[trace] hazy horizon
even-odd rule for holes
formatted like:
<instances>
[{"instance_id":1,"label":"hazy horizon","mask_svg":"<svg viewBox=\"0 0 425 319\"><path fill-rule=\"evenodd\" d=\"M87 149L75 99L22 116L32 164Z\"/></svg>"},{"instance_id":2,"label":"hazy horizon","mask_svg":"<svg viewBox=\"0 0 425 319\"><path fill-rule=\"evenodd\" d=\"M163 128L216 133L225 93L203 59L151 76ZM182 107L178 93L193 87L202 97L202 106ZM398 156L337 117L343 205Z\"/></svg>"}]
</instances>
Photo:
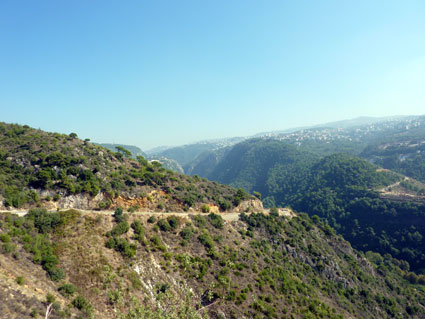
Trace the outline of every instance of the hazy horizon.
<instances>
[{"instance_id":1,"label":"hazy horizon","mask_svg":"<svg viewBox=\"0 0 425 319\"><path fill-rule=\"evenodd\" d=\"M421 1L360 1L353 3L327 1L310 3L271 1L260 3L253 1L216 2L170 1L147 3L132 1L121 3L82 0L70 2L44 1L3 1L0 5L2 48L0 52L0 99L1 121L28 125L48 131L66 133L75 132L82 138L90 138L93 142L138 145L143 151L162 145L177 146L204 140L253 135L262 132L275 131L367 116L376 117L417 114L423 114L425 93L422 86L425 81L425 3Z\"/></svg>"}]
</instances>

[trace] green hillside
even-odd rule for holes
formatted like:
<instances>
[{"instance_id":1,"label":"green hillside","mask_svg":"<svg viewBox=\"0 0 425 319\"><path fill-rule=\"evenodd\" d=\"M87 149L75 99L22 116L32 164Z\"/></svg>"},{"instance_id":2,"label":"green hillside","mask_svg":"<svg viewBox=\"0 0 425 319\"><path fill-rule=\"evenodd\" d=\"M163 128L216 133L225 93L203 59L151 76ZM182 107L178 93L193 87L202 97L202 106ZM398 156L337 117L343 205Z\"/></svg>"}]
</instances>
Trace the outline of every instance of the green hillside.
<instances>
[{"instance_id":1,"label":"green hillside","mask_svg":"<svg viewBox=\"0 0 425 319\"><path fill-rule=\"evenodd\" d=\"M425 204L405 200L399 201L382 198L375 190L383 186L390 185L400 180L399 176L393 173L385 171L377 171L377 167L363 160L348 155L338 154L324 158L311 169L310 177L301 184L299 191L293 199L282 204L290 205L298 210L323 217L355 247L362 250L372 250L390 254L397 258L407 260L413 269L420 271L425 269Z\"/></svg>"},{"instance_id":2,"label":"green hillside","mask_svg":"<svg viewBox=\"0 0 425 319\"><path fill-rule=\"evenodd\" d=\"M274 206L276 198L273 195L280 193L280 188L285 187L297 187L296 180L302 180L305 176L306 170L318 157L311 153L298 150L296 147L280 141L259 139L253 139L235 145L223 158L207 178L242 188L251 193L255 191L263 194L264 202L270 206ZM282 181L286 184L282 186Z\"/></svg>"},{"instance_id":3,"label":"green hillside","mask_svg":"<svg viewBox=\"0 0 425 319\"><path fill-rule=\"evenodd\" d=\"M121 319L164 318L351 318L401 318L424 319L425 310L425 277L408 272L406 263L371 252L364 254L357 252L325 223L316 218L311 219L304 215L289 219L273 213L269 216L261 214L241 215L240 221L225 221L218 215L208 214L183 217L178 215L140 214L124 214L119 209L112 215L82 214L76 211L66 211L51 213L38 209L23 217L0 213L1 264L0 277L0 311L6 317L32 318L44 316L47 307L52 304L53 312L51 318L117 318Z\"/></svg>"},{"instance_id":4,"label":"green hillside","mask_svg":"<svg viewBox=\"0 0 425 319\"><path fill-rule=\"evenodd\" d=\"M192 207L199 209L202 205L211 205L225 210L237 205L249 196L230 187L210 182L201 178L184 176L164 169L160 163L150 163L140 156L133 160L126 150L115 152L79 139L74 133L68 135L46 132L21 125L0 123L0 203L7 207L26 207L30 206L63 207L69 206L71 200L87 206L96 203L95 208L104 208L120 206L138 208L181 210L186 210Z\"/></svg>"},{"instance_id":5,"label":"green hillside","mask_svg":"<svg viewBox=\"0 0 425 319\"><path fill-rule=\"evenodd\" d=\"M421 125L401 132L397 132L391 135L387 136L383 139L370 145L359 155L370 160L383 167L389 169L396 171L425 183L425 125Z\"/></svg>"},{"instance_id":6,"label":"green hillside","mask_svg":"<svg viewBox=\"0 0 425 319\"><path fill-rule=\"evenodd\" d=\"M300 212L307 212L310 216L317 215L324 218L356 248L364 251L373 250L383 254L388 253L395 257L408 261L413 269L420 272L425 270L425 197L416 195L414 191L403 198L384 198L377 190L401 181L401 175L385 171L379 171L377 166L357 157L344 154L336 154L319 159L319 157L283 142L273 140L253 139L236 145L227 153L208 177L214 180L237 187L242 187L249 192L257 191L261 193L264 205L269 207L278 206L290 206ZM417 186L409 183L406 187L414 190ZM402 182L400 187L406 183Z\"/></svg>"},{"instance_id":7,"label":"green hillside","mask_svg":"<svg viewBox=\"0 0 425 319\"><path fill-rule=\"evenodd\" d=\"M170 148L162 151L156 154L151 155L161 156L167 158L172 159L178 162L181 166L185 166L199 155L205 151L209 151L216 148L218 146L214 143L210 143L207 142L203 143L198 143L185 145L177 147Z\"/></svg>"}]
</instances>

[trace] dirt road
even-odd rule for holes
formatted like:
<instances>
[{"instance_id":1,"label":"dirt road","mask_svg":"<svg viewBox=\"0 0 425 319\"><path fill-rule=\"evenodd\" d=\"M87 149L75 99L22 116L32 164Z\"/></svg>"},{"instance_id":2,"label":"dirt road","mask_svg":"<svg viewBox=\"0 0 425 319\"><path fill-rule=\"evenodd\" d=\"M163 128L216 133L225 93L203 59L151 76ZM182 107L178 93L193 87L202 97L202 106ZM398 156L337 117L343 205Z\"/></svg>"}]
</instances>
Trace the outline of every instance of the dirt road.
<instances>
[{"instance_id":1,"label":"dirt road","mask_svg":"<svg viewBox=\"0 0 425 319\"><path fill-rule=\"evenodd\" d=\"M148 216L165 217L174 215L177 216L188 217L192 215L207 215L206 213L198 212L164 212L142 211L137 211L129 214L133 215ZM112 210L86 210L76 209L83 214L94 214L107 215L111 215L115 212ZM230 213L220 213L219 215L226 221L235 221L239 220L239 213L228 212ZM297 215L289 208L279 208L278 211L279 215L289 217L291 218ZM24 216L29 212L26 210L12 210L10 211L3 211L10 213L20 216ZM268 215L271 211L268 209L264 209L264 214Z\"/></svg>"}]
</instances>

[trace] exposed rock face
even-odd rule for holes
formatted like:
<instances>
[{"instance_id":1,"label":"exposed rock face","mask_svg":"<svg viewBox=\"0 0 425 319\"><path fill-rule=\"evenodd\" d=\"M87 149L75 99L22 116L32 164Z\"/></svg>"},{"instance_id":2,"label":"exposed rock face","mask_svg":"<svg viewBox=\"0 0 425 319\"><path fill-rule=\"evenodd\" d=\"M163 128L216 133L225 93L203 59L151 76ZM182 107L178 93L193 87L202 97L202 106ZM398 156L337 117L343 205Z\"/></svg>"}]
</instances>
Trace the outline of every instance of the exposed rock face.
<instances>
[{"instance_id":1,"label":"exposed rock face","mask_svg":"<svg viewBox=\"0 0 425 319\"><path fill-rule=\"evenodd\" d=\"M141 210L157 210L159 204L166 204L170 199L164 191L153 190L144 197L140 196L121 195L117 197L113 198L107 193L100 192L94 198L88 194L79 194L63 196L56 200L53 199L57 193L50 190L44 190L38 192L40 198L42 199L41 206L50 210L61 209L77 209L86 210L113 209L120 207L127 209L134 207ZM250 199L242 202L232 210L233 213L252 212L263 212L264 210L261 200L256 199ZM208 204L211 213L221 213L220 208L212 203ZM200 211L202 205L197 205L188 210L193 212ZM0 202L0 209L5 210L11 209L4 206L2 199ZM182 206L175 211L184 210ZM23 207L24 210L30 207ZM45 199L50 197L50 201Z\"/></svg>"},{"instance_id":2,"label":"exposed rock face","mask_svg":"<svg viewBox=\"0 0 425 319\"><path fill-rule=\"evenodd\" d=\"M92 196L85 194L81 195L72 195L61 198L57 203L59 208L63 208L86 209L95 209L99 207L99 203L105 200L106 198L105 194L104 193L100 193L95 196L96 197L90 197Z\"/></svg>"},{"instance_id":3,"label":"exposed rock face","mask_svg":"<svg viewBox=\"0 0 425 319\"><path fill-rule=\"evenodd\" d=\"M251 199L242 202L233 210L235 213L239 213L248 211L259 212L264 210L262 202L258 199Z\"/></svg>"}]
</instances>

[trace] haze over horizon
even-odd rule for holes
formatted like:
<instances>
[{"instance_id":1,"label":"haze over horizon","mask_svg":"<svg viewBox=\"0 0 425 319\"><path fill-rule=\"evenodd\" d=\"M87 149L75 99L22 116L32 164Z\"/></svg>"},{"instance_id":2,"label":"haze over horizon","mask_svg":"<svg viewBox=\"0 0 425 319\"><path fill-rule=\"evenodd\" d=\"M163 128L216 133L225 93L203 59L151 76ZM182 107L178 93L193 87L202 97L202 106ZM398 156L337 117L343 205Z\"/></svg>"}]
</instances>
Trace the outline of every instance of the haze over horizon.
<instances>
[{"instance_id":1,"label":"haze over horizon","mask_svg":"<svg viewBox=\"0 0 425 319\"><path fill-rule=\"evenodd\" d=\"M69 3L52 1L3 1L0 5L2 48L0 52L0 121L23 124L49 131L65 133L75 132L82 138L89 138L94 142L133 144L145 149L163 145L181 145L203 140L239 136L250 136L260 132L280 130L366 116L420 115L424 113L425 84L425 3L421 1L359 1L355 3L343 3L336 1L283 3L279 1L258 2L246 1L200 3L193 1L143 3L135 1L116 3L108 1L74 1Z\"/></svg>"}]
</instances>

